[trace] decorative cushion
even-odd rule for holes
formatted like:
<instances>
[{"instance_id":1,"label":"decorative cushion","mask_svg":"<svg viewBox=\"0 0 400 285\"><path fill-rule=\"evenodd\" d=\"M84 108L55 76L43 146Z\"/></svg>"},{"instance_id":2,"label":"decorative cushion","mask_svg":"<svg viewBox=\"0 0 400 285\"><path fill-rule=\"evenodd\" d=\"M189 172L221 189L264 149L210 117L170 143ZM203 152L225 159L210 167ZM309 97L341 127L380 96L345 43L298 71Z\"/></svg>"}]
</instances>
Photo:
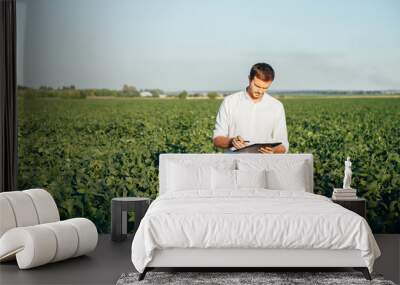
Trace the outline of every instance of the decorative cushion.
<instances>
[{"instance_id":1,"label":"decorative cushion","mask_svg":"<svg viewBox=\"0 0 400 285\"><path fill-rule=\"evenodd\" d=\"M172 158L170 154L160 155L160 195L166 192L175 191L181 192L187 190L197 190L204 193L208 191L212 191L213 186L212 183L212 177L211 168L222 169L230 169L232 170L236 168L236 161L233 159L227 159L223 154L185 154L181 156L176 156ZM171 159L165 159L165 157L171 157ZM213 159L209 160L211 156Z\"/></svg>"},{"instance_id":2,"label":"decorative cushion","mask_svg":"<svg viewBox=\"0 0 400 285\"><path fill-rule=\"evenodd\" d=\"M174 163L170 163L168 169L169 176L168 177L168 183L167 185L168 191L181 191L197 189L211 189L211 167L194 166L188 167L180 164Z\"/></svg>"},{"instance_id":3,"label":"decorative cushion","mask_svg":"<svg viewBox=\"0 0 400 285\"><path fill-rule=\"evenodd\" d=\"M226 169L220 169L212 168L212 187L214 191L222 190L226 190L230 191L235 190L237 189L236 170Z\"/></svg>"},{"instance_id":4,"label":"decorative cushion","mask_svg":"<svg viewBox=\"0 0 400 285\"><path fill-rule=\"evenodd\" d=\"M291 168L281 169L277 168L268 170L266 171L267 177L267 189L279 190L300 191L306 191L308 183L306 176L304 174L304 163L294 164Z\"/></svg>"},{"instance_id":5,"label":"decorative cushion","mask_svg":"<svg viewBox=\"0 0 400 285\"><path fill-rule=\"evenodd\" d=\"M266 176L267 184L266 188L274 190L306 191L308 189L312 189L312 181L310 181L311 174L308 166L305 160L293 161L275 159L273 160L253 159L255 160L238 160L238 170L266 170ZM279 154L275 156L279 158Z\"/></svg>"},{"instance_id":6,"label":"decorative cushion","mask_svg":"<svg viewBox=\"0 0 400 285\"><path fill-rule=\"evenodd\" d=\"M263 168L263 170L237 170L237 185L239 189L242 188L267 188L267 181L266 172Z\"/></svg>"},{"instance_id":7,"label":"decorative cushion","mask_svg":"<svg viewBox=\"0 0 400 285\"><path fill-rule=\"evenodd\" d=\"M232 191L241 189L242 188L267 188L266 174L266 170L232 170L218 169L212 168L212 174L213 190L215 191L228 190Z\"/></svg>"}]
</instances>

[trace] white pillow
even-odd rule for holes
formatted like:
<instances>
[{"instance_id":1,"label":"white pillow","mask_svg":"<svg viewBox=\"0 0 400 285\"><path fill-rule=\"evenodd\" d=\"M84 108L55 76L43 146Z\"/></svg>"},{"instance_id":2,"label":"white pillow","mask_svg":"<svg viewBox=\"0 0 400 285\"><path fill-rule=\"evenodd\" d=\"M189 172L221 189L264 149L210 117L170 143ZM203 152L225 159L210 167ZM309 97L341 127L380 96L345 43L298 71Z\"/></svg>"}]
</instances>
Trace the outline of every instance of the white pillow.
<instances>
[{"instance_id":1,"label":"white pillow","mask_svg":"<svg viewBox=\"0 0 400 285\"><path fill-rule=\"evenodd\" d=\"M228 190L233 191L242 188L267 188L266 174L266 170L238 170L220 169L212 168L212 185L213 190L218 191Z\"/></svg>"},{"instance_id":2,"label":"white pillow","mask_svg":"<svg viewBox=\"0 0 400 285\"><path fill-rule=\"evenodd\" d=\"M308 184L308 180L305 174L305 170L306 164L304 163L293 164L290 168L281 168L267 169L266 171L267 189L279 190L300 191L305 192Z\"/></svg>"},{"instance_id":3,"label":"white pillow","mask_svg":"<svg viewBox=\"0 0 400 285\"><path fill-rule=\"evenodd\" d=\"M212 186L211 179L211 167L191 166L190 167L183 165L170 162L168 165L168 174L167 187L168 191L181 191L197 189L205 189L210 190Z\"/></svg>"},{"instance_id":4,"label":"white pillow","mask_svg":"<svg viewBox=\"0 0 400 285\"><path fill-rule=\"evenodd\" d=\"M222 189L227 190L236 190L237 188L236 175L236 170L228 169L217 169L213 167L212 170L212 188L217 191Z\"/></svg>"},{"instance_id":5,"label":"white pillow","mask_svg":"<svg viewBox=\"0 0 400 285\"><path fill-rule=\"evenodd\" d=\"M248 160L240 159L238 161L238 169L243 170L256 170L265 169L267 172L266 177L268 189L277 190L282 190L305 191L312 188L312 180L310 179L311 171L307 160L295 160L291 159L283 160L278 156L268 159L246 159Z\"/></svg>"},{"instance_id":6,"label":"white pillow","mask_svg":"<svg viewBox=\"0 0 400 285\"><path fill-rule=\"evenodd\" d=\"M237 177L237 186L239 189L242 188L267 188L267 180L266 173L265 169L261 170L238 170L236 171Z\"/></svg>"}]
</instances>

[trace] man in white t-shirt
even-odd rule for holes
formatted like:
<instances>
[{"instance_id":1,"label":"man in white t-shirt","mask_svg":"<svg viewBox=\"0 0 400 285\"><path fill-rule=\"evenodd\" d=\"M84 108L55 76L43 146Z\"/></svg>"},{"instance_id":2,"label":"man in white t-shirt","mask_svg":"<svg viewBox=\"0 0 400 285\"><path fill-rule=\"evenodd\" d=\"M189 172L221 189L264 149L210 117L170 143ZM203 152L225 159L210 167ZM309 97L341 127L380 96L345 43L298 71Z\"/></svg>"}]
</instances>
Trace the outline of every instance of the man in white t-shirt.
<instances>
[{"instance_id":1,"label":"man in white t-shirt","mask_svg":"<svg viewBox=\"0 0 400 285\"><path fill-rule=\"evenodd\" d=\"M260 143L280 142L283 143L273 148L268 147L260 148L258 152L265 153L287 153L289 148L284 107L282 103L265 92L274 80L275 74L273 69L269 64L263 63L257 63L251 67L249 78L249 86L244 90L230 95L224 98L217 115L213 138L213 142L216 147L233 150L242 148L249 144Z\"/></svg>"}]
</instances>

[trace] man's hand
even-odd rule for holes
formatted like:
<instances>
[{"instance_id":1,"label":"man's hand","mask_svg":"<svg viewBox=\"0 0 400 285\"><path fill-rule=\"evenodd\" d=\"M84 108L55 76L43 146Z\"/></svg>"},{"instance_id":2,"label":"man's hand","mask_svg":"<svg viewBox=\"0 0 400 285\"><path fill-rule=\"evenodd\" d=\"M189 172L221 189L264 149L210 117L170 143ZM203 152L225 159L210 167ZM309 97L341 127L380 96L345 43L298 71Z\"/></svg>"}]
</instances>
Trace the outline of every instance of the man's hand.
<instances>
[{"instance_id":1,"label":"man's hand","mask_svg":"<svg viewBox=\"0 0 400 285\"><path fill-rule=\"evenodd\" d=\"M235 149L240 149L246 147L247 145L242 137L238 136L237 136L233 138L231 144L232 142L233 147L237 148Z\"/></svg>"},{"instance_id":2,"label":"man's hand","mask_svg":"<svg viewBox=\"0 0 400 285\"><path fill-rule=\"evenodd\" d=\"M263 147L259 148L259 152L266 154L279 153L285 153L286 150L285 147L281 144L277 146L272 148L270 147Z\"/></svg>"}]
</instances>

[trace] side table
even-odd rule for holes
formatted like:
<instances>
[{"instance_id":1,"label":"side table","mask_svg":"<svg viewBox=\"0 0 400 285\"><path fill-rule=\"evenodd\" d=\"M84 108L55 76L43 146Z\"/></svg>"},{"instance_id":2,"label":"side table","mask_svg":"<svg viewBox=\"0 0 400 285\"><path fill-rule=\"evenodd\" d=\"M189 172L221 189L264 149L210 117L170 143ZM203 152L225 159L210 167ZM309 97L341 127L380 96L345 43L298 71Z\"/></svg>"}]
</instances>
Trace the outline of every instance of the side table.
<instances>
[{"instance_id":1,"label":"side table","mask_svg":"<svg viewBox=\"0 0 400 285\"><path fill-rule=\"evenodd\" d=\"M119 197L117 198L113 198L111 202L111 237L112 241L122 241L126 239L127 235L127 215L128 211L134 211L135 213L134 232L136 232L141 220L144 216L152 200L148 198L138 197Z\"/></svg>"},{"instance_id":2,"label":"side table","mask_svg":"<svg viewBox=\"0 0 400 285\"><path fill-rule=\"evenodd\" d=\"M358 214L364 218L366 219L366 201L364 198L344 199L334 199L330 198L333 202L338 204L345 208L346 208Z\"/></svg>"}]
</instances>

